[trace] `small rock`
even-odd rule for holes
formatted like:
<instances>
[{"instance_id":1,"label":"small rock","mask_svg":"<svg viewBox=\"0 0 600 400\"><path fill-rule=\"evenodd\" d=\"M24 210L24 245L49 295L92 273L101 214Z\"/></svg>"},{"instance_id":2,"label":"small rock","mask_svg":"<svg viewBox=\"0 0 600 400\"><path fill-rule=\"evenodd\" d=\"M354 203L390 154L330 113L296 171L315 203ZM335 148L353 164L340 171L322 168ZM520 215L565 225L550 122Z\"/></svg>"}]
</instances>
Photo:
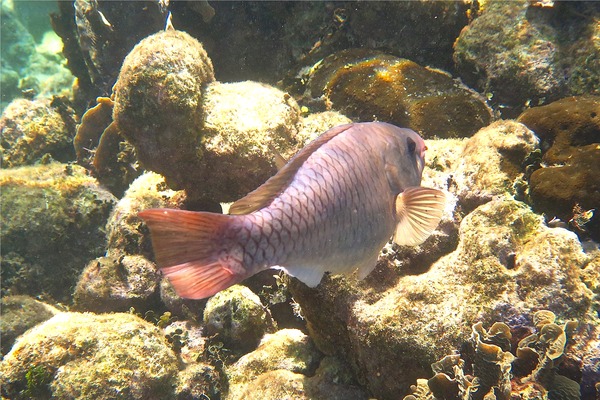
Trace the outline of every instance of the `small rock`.
<instances>
[{"instance_id":1,"label":"small rock","mask_svg":"<svg viewBox=\"0 0 600 400\"><path fill-rule=\"evenodd\" d=\"M259 297L246 287L239 285L235 285L218 293L209 299L204 310L204 321L206 325L206 332L208 336L217 335L213 340L222 342L228 350L242 354L255 349L264 334L274 330L274 324L266 309L261 303Z\"/></svg>"}]
</instances>

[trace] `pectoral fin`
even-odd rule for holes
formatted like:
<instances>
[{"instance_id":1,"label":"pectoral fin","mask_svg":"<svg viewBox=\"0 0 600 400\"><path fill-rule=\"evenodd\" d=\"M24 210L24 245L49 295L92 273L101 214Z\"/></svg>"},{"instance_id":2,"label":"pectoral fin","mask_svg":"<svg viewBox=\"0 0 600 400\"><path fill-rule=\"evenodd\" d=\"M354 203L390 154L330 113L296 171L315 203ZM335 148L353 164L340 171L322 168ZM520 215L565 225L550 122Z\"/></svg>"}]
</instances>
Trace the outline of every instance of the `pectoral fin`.
<instances>
[{"instance_id":1,"label":"pectoral fin","mask_svg":"<svg viewBox=\"0 0 600 400\"><path fill-rule=\"evenodd\" d=\"M435 189L419 187L412 187L399 194L396 199L396 215L398 222L394 236L394 242L400 245L418 245L424 242L427 237L435 230L442 216L445 205L445 195L442 191Z\"/></svg>"}]
</instances>

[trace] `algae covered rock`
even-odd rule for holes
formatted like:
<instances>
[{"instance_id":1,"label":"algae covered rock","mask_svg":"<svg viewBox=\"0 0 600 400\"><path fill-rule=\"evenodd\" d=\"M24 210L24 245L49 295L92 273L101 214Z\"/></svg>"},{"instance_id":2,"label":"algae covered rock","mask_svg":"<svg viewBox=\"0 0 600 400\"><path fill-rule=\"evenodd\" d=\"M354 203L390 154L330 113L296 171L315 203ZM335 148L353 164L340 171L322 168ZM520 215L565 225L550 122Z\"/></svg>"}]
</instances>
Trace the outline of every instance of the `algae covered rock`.
<instances>
[{"instance_id":1,"label":"algae covered rock","mask_svg":"<svg viewBox=\"0 0 600 400\"><path fill-rule=\"evenodd\" d=\"M215 368L211 365L200 363L195 363L187 366L184 370L180 371L177 377L177 381L175 391L176 399L180 400L211 399L219 399L222 393L219 375Z\"/></svg>"},{"instance_id":2,"label":"algae covered rock","mask_svg":"<svg viewBox=\"0 0 600 400\"><path fill-rule=\"evenodd\" d=\"M171 397L178 369L177 358L166 342L158 328L130 314L118 314L100 315L73 313L61 313L26 333L0 363L2 394L5 398L22 399L34 397L73 398L109 398L120 397L132 399L165 398Z\"/></svg>"},{"instance_id":3,"label":"algae covered rock","mask_svg":"<svg viewBox=\"0 0 600 400\"><path fill-rule=\"evenodd\" d=\"M138 212L148 208L165 207L179 208L185 199L185 194L167 188L163 177L155 173L148 172L136 179L122 198L117 202L106 224L107 248L106 254L89 262L79 278L74 295L74 304L77 310L99 312L126 311L133 307L139 312L143 312L156 306L159 301L159 287L161 276L152 260L151 246L144 223L137 216Z\"/></svg>"},{"instance_id":4,"label":"algae covered rock","mask_svg":"<svg viewBox=\"0 0 600 400\"><path fill-rule=\"evenodd\" d=\"M132 308L141 313L158 304L158 290L160 279L160 275L154 263L139 255L126 255L113 252L109 252L107 256L98 258L88 263L79 278L74 294L74 303L75 309L95 312L126 311Z\"/></svg>"},{"instance_id":5,"label":"algae covered rock","mask_svg":"<svg viewBox=\"0 0 600 400\"><path fill-rule=\"evenodd\" d=\"M509 120L507 121L498 121L482 129L471 138L464 142L459 158L458 164L452 174L456 192L461 204L469 210L488 201L494 196L509 193L513 195L519 194L515 185L524 178L524 166L528 157L532 153L539 148L539 140L531 130L521 124Z\"/></svg>"},{"instance_id":6,"label":"algae covered rock","mask_svg":"<svg viewBox=\"0 0 600 400\"><path fill-rule=\"evenodd\" d=\"M491 122L492 115L484 100L474 92L458 83L447 74L438 70L423 67L409 60L370 50L356 49L342 51L325 58L312 75L309 84L311 95L315 98L323 98L326 105L358 120L365 121L379 120L410 128L420 133L426 138L468 137Z\"/></svg>"},{"instance_id":7,"label":"algae covered rock","mask_svg":"<svg viewBox=\"0 0 600 400\"><path fill-rule=\"evenodd\" d=\"M300 146L296 138L300 117L300 108L291 96L271 86L255 82L248 81L232 83L212 83L207 87L202 104L205 114L204 122L201 133L201 151L206 180L202 186L196 185L204 194L224 202L234 201L255 189L275 173L274 149L285 157L292 156ZM188 183L187 189L195 191Z\"/></svg>"},{"instance_id":8,"label":"algae covered rock","mask_svg":"<svg viewBox=\"0 0 600 400\"><path fill-rule=\"evenodd\" d=\"M199 133L204 115L202 104L202 98L206 85L215 80L212 64L201 44L186 33L173 30L167 30L155 34L144 39L137 44L124 60L117 82L114 87L114 106L113 117L119 129L134 146L139 160L145 168L163 174L174 188L179 188L186 179L189 169L198 168L196 149L200 141Z\"/></svg>"},{"instance_id":9,"label":"algae covered rock","mask_svg":"<svg viewBox=\"0 0 600 400\"><path fill-rule=\"evenodd\" d=\"M581 212L596 208L600 203L600 178L597 173L600 168L600 96L579 96L566 98L541 107L536 107L528 110L519 117L519 121L526 125L540 137L543 151L541 159L544 166L532 172L529 181L529 196L536 210L546 213L550 218L557 217L565 221L571 221L572 227L580 233L589 232L596 240L600 239L600 217L593 215L582 224L576 221L577 217L575 208L579 207Z\"/></svg>"},{"instance_id":10,"label":"algae covered rock","mask_svg":"<svg viewBox=\"0 0 600 400\"><path fill-rule=\"evenodd\" d=\"M3 296L1 300L0 315L1 315L0 324L0 335L2 338L2 347L1 352L3 356L9 351L15 341L15 339L28 329L44 321L49 319L59 312L56 308L27 296L15 295L17 296Z\"/></svg>"},{"instance_id":11,"label":"algae covered rock","mask_svg":"<svg viewBox=\"0 0 600 400\"><path fill-rule=\"evenodd\" d=\"M75 135L75 121L74 111L57 100L41 99L37 100L17 99L12 102L4 111L0 120L0 151L3 168L8 168L26 165L31 165L48 155L54 160L64 162L75 160L72 142Z\"/></svg>"},{"instance_id":12,"label":"algae covered rock","mask_svg":"<svg viewBox=\"0 0 600 400\"><path fill-rule=\"evenodd\" d=\"M556 100L568 94L598 93L599 30L597 19L600 12L595 4L588 2L553 2L550 7L539 7L534 4L544 3L521 0L512 2L496 1L486 2L482 13L463 30L455 43L454 61L460 76L468 84L483 92L490 93L491 100L507 117L516 117L528 104L537 105Z\"/></svg>"},{"instance_id":13,"label":"algae covered rock","mask_svg":"<svg viewBox=\"0 0 600 400\"><path fill-rule=\"evenodd\" d=\"M247 352L255 348L265 333L274 330L274 324L266 309L261 303L259 297L246 287L239 285L234 285L210 298L204 311L204 320L207 336L217 335L215 340L222 342L227 349L237 353Z\"/></svg>"},{"instance_id":14,"label":"algae covered rock","mask_svg":"<svg viewBox=\"0 0 600 400\"><path fill-rule=\"evenodd\" d=\"M2 247L2 294L16 294L45 295L59 301L67 301L70 297L73 286L86 263L104 252L105 238L103 227L116 200L112 195L100 187L94 179L88 176L82 167L57 163L45 165L0 170L0 187L2 191L1 235Z\"/></svg>"},{"instance_id":15,"label":"algae covered rock","mask_svg":"<svg viewBox=\"0 0 600 400\"><path fill-rule=\"evenodd\" d=\"M283 370L309 376L313 375L319 363L321 356L308 336L296 329L284 329L272 334L268 334L263 337L257 349L245 355L234 364L227 368L229 387L229 397L234 398L243 398L242 393L247 392L246 386L255 386L252 381L260 379L260 375L270 371Z\"/></svg>"}]
</instances>

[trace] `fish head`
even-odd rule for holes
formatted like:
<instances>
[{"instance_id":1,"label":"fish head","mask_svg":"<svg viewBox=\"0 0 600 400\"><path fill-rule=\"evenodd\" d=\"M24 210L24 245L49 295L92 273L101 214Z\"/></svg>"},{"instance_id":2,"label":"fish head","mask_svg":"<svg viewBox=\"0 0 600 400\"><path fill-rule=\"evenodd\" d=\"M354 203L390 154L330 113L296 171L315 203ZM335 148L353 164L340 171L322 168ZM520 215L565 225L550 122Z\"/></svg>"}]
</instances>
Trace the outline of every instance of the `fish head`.
<instances>
[{"instance_id":1,"label":"fish head","mask_svg":"<svg viewBox=\"0 0 600 400\"><path fill-rule=\"evenodd\" d=\"M422 173L425 165L425 156L426 146L424 141L417 133L410 129L397 127L393 125L382 123L383 128L386 132L386 144L383 156L387 178L393 193L397 194L409 187L414 187L420 185Z\"/></svg>"}]
</instances>

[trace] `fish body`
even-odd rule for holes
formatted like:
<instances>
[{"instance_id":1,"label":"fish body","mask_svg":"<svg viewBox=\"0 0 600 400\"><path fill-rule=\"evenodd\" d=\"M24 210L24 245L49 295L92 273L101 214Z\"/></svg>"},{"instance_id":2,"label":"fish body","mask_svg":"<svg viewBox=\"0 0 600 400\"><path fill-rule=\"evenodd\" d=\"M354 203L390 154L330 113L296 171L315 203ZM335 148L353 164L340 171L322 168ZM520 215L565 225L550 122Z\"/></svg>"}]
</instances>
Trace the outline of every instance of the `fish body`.
<instances>
[{"instance_id":1,"label":"fish body","mask_svg":"<svg viewBox=\"0 0 600 400\"><path fill-rule=\"evenodd\" d=\"M303 149L273 177L256 190L232 205L229 215L166 209L145 210L139 214L150 226L155 254L160 266L180 296L190 298L207 297L267 268L281 268L313 288L319 283L324 273L349 274L357 270L360 278L365 277L375 266L379 252L391 236L400 244L417 244L423 241L438 224L444 205L444 192L419 187L424 164L425 143L415 132L385 123L372 122L343 125L330 129Z\"/></svg>"}]
</instances>

